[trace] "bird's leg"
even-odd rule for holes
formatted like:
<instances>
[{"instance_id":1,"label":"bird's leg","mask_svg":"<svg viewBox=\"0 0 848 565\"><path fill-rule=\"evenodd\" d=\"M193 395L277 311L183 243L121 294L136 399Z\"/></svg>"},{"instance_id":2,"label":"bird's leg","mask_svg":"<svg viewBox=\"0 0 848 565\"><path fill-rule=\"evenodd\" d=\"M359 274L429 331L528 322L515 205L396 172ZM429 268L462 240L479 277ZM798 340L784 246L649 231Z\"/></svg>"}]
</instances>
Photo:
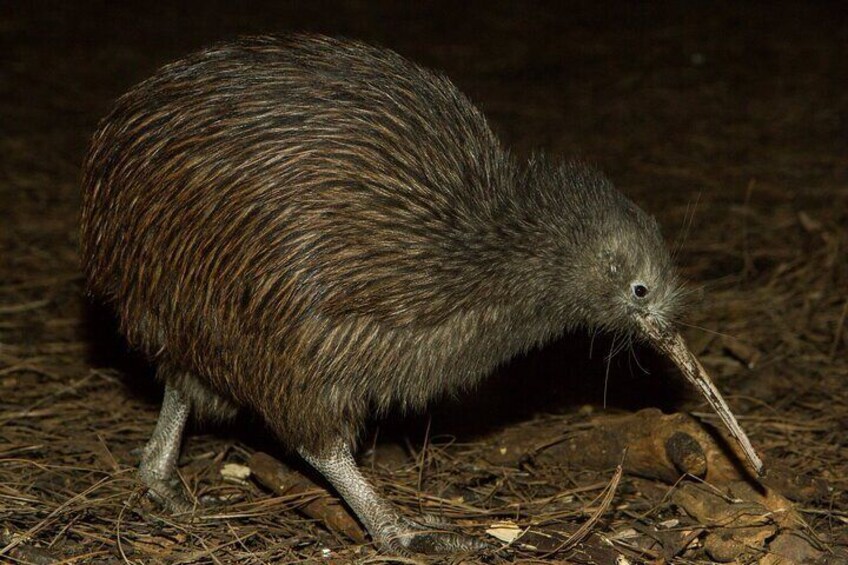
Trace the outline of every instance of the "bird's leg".
<instances>
[{"instance_id":1,"label":"bird's leg","mask_svg":"<svg viewBox=\"0 0 848 565\"><path fill-rule=\"evenodd\" d=\"M401 516L395 508L381 497L358 469L348 445L339 441L331 448L318 455L299 449L300 455L325 477L334 487L357 516L376 542L383 547L401 554L416 553L441 554L473 551L489 548L488 544L441 526L436 526L430 523L418 523Z\"/></svg>"},{"instance_id":2,"label":"bird's leg","mask_svg":"<svg viewBox=\"0 0 848 565\"><path fill-rule=\"evenodd\" d=\"M164 396L159 418L152 436L144 448L139 469L139 477L148 488L148 495L171 512L179 513L191 511L193 505L187 497L176 473L183 431L191 408L189 400L179 390L166 383Z\"/></svg>"}]
</instances>

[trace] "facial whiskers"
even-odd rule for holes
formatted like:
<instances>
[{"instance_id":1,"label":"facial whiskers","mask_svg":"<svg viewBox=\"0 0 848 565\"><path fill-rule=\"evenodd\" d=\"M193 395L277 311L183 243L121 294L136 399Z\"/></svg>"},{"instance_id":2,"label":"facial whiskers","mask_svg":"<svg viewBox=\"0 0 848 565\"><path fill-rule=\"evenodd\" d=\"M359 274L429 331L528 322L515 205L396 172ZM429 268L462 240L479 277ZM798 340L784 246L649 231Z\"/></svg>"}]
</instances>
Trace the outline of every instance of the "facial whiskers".
<instances>
[{"instance_id":1,"label":"facial whiskers","mask_svg":"<svg viewBox=\"0 0 848 565\"><path fill-rule=\"evenodd\" d=\"M610 348L610 351L606 358L606 365L603 396L603 408L606 409L607 405L608 386L612 359L627 347L632 347L632 340L627 336L623 336L617 332L613 336Z\"/></svg>"},{"instance_id":2,"label":"facial whiskers","mask_svg":"<svg viewBox=\"0 0 848 565\"><path fill-rule=\"evenodd\" d=\"M728 338L737 341L740 339L735 336L707 328L701 326L680 321L676 322L683 326L688 327L709 333L715 335Z\"/></svg>"},{"instance_id":3,"label":"facial whiskers","mask_svg":"<svg viewBox=\"0 0 848 565\"><path fill-rule=\"evenodd\" d=\"M646 368L642 366L636 354L636 349L634 346L632 338L628 338L628 347L630 355L630 359L635 360L636 365L642 373L646 375L651 373ZM628 363L632 374L632 364Z\"/></svg>"},{"instance_id":4,"label":"facial whiskers","mask_svg":"<svg viewBox=\"0 0 848 565\"><path fill-rule=\"evenodd\" d=\"M696 214L701 195L701 192L699 191L692 206L690 215L690 207L688 202L687 207L684 217L684 222L682 232L679 236L672 250L671 256L673 260L675 259L688 238L689 233L694 222L694 218Z\"/></svg>"},{"instance_id":5,"label":"facial whiskers","mask_svg":"<svg viewBox=\"0 0 848 565\"><path fill-rule=\"evenodd\" d=\"M595 339L599 332L599 328L595 328L595 329L592 334L590 342L589 357L589 359L592 359L593 355L594 345Z\"/></svg>"},{"instance_id":6,"label":"facial whiskers","mask_svg":"<svg viewBox=\"0 0 848 565\"><path fill-rule=\"evenodd\" d=\"M608 382L609 380L611 362L614 352L616 345L617 334L613 334L612 340L610 348L610 352L606 358L606 366L604 382L603 397L603 408L606 409L607 405Z\"/></svg>"}]
</instances>

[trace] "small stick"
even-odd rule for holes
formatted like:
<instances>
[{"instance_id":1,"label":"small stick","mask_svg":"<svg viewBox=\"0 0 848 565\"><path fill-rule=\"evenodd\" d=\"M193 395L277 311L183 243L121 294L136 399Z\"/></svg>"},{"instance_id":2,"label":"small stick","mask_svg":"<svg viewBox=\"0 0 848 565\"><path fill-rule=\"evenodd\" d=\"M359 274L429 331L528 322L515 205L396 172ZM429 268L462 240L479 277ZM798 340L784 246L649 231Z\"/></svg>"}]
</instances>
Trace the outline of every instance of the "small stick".
<instances>
[{"instance_id":1,"label":"small stick","mask_svg":"<svg viewBox=\"0 0 848 565\"><path fill-rule=\"evenodd\" d=\"M603 514L607 511L614 497L623 474L623 469L622 464L619 464L610 482L606 488L602 493L603 498L600 504L591 517L570 536L563 543L557 551L561 551L572 547L584 539L590 532L600 519Z\"/></svg>"},{"instance_id":2,"label":"small stick","mask_svg":"<svg viewBox=\"0 0 848 565\"><path fill-rule=\"evenodd\" d=\"M263 485L278 495L306 494L315 496L297 509L308 517L318 520L331 530L341 533L357 543L366 543L365 533L356 521L339 502L337 498L333 496L324 488L314 483L309 479L293 470L266 453L258 452L249 457L248 465L252 472Z\"/></svg>"}]
</instances>

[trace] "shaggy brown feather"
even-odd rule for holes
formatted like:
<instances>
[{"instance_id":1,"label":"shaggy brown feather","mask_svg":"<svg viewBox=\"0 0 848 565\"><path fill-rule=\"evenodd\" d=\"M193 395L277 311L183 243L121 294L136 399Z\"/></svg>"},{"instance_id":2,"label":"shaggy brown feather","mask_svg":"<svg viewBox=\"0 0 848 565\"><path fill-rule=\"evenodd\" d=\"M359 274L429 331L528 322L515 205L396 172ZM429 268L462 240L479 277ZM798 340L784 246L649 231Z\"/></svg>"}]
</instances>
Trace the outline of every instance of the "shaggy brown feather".
<instances>
[{"instance_id":1,"label":"shaggy brown feather","mask_svg":"<svg viewBox=\"0 0 848 565\"><path fill-rule=\"evenodd\" d=\"M478 110L444 77L418 67L393 52L349 41L310 36L251 38L206 50L167 66L123 96L96 132L83 171L82 257L91 292L113 303L128 341L174 371L174 382L192 398L194 408L221 417L242 406L257 412L288 446L318 452L338 438L353 442L366 415L395 405L417 410L435 396L474 385L500 363L576 325L631 331L626 298L633 272L650 279L656 316L673 316L677 286L656 223L616 191L602 175L580 163L517 162L501 146Z\"/></svg>"}]
</instances>

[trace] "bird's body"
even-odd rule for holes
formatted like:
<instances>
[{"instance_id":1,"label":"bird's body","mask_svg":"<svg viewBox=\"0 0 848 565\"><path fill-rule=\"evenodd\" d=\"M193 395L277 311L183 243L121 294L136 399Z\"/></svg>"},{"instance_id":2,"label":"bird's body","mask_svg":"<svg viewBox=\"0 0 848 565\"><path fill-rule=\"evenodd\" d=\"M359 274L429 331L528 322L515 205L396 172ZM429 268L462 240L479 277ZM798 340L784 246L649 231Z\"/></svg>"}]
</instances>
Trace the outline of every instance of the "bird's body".
<instances>
[{"instance_id":1,"label":"bird's body","mask_svg":"<svg viewBox=\"0 0 848 565\"><path fill-rule=\"evenodd\" d=\"M432 396L472 385L501 362L563 330L568 320L552 319L535 281L551 267L540 263L562 225L577 233L581 218L590 216L600 195L623 200L599 174L575 164L563 168L564 182L543 209L536 200L546 179L518 167L498 143L481 114L446 79L419 68L391 52L353 43L311 39L287 43L257 40L210 50L170 67L122 98L98 134L87 168L83 255L92 289L118 303L123 329L135 346L191 374L223 400L258 411L289 446L317 447L341 433L350 440L369 411L395 406L421 408Z\"/></svg>"},{"instance_id":2,"label":"bird's body","mask_svg":"<svg viewBox=\"0 0 848 565\"><path fill-rule=\"evenodd\" d=\"M601 174L579 163L518 162L501 146L481 114L446 78L416 66L390 51L344 40L301 36L249 39L206 50L169 65L122 97L96 133L83 175L82 255L90 290L114 304L127 339L156 360L169 387L195 412L221 418L242 407L260 415L283 442L321 468L319 455L353 443L367 415L395 406L419 409L435 396L471 386L507 359L572 327L585 326L632 332L639 330L631 315L637 310L663 323L674 314L678 287L656 223L611 186ZM648 301L632 295L637 285L651 290ZM373 532L376 519L362 518Z\"/></svg>"}]
</instances>

